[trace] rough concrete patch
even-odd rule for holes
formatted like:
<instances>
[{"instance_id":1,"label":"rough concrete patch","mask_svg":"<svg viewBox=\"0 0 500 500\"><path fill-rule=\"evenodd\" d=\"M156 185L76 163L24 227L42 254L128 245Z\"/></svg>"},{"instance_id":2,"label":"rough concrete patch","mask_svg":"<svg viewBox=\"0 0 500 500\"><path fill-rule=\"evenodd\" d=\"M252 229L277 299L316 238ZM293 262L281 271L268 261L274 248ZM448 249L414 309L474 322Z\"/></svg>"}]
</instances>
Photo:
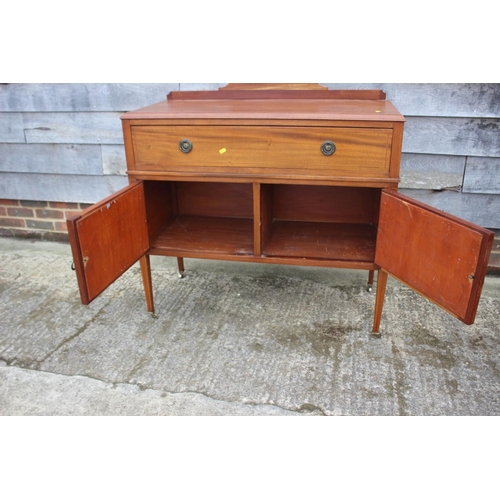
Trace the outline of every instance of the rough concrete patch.
<instances>
[{"instance_id":1,"label":"rough concrete patch","mask_svg":"<svg viewBox=\"0 0 500 500\"><path fill-rule=\"evenodd\" d=\"M128 384L112 384L79 376L67 376L12 367L0 366L0 382L2 386L0 393L0 415L25 415L40 416L45 415L112 416L129 415L158 416L253 416L257 415L270 416L294 416L315 413L315 408L304 408L304 413L291 412L280 408L267 405L256 406L236 402L218 401L201 394L194 393L176 394L150 389L142 389L137 386Z\"/></svg>"}]
</instances>

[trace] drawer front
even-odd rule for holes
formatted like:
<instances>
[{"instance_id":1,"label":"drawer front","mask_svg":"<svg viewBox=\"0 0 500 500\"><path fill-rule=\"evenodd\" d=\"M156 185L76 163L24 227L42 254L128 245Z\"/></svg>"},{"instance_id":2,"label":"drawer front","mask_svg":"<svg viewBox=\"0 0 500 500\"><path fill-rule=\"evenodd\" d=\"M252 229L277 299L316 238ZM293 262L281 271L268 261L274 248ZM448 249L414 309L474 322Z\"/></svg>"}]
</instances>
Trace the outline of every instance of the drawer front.
<instances>
[{"instance_id":1,"label":"drawer front","mask_svg":"<svg viewBox=\"0 0 500 500\"><path fill-rule=\"evenodd\" d=\"M287 175L286 171L295 176L351 176L355 177L370 176L387 176L389 169L392 135L392 129L323 127L274 127L252 126L143 126L132 126L135 169L139 171L184 172L230 174ZM332 141L335 145L335 153L326 156L320 148L325 141ZM180 140L189 139L193 148L187 153L180 150Z\"/></svg>"}]
</instances>

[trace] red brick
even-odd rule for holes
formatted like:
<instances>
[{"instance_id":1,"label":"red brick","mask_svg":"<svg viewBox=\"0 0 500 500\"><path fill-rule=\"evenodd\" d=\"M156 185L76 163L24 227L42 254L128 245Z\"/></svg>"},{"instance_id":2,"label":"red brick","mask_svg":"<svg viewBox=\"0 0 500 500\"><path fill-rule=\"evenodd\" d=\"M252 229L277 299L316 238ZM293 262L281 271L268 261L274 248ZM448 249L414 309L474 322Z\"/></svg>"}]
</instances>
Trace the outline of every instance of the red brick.
<instances>
[{"instance_id":1,"label":"red brick","mask_svg":"<svg viewBox=\"0 0 500 500\"><path fill-rule=\"evenodd\" d=\"M61 222L57 221L54 224L55 230L58 231L63 232L67 232L67 226L65 222Z\"/></svg>"},{"instance_id":2,"label":"red brick","mask_svg":"<svg viewBox=\"0 0 500 500\"><path fill-rule=\"evenodd\" d=\"M84 203L79 203L80 207L82 210L88 208L92 206L92 204Z\"/></svg>"},{"instance_id":3,"label":"red brick","mask_svg":"<svg viewBox=\"0 0 500 500\"><path fill-rule=\"evenodd\" d=\"M18 200L0 199L0 205L13 206L18 206L19 204Z\"/></svg>"},{"instance_id":4,"label":"red brick","mask_svg":"<svg viewBox=\"0 0 500 500\"><path fill-rule=\"evenodd\" d=\"M54 230L54 225L52 221L29 220L27 220L27 221L27 227L35 229L52 230Z\"/></svg>"},{"instance_id":5,"label":"red brick","mask_svg":"<svg viewBox=\"0 0 500 500\"><path fill-rule=\"evenodd\" d=\"M37 208L36 213L37 218L63 219L64 217L63 211L58 210L38 209Z\"/></svg>"},{"instance_id":6,"label":"red brick","mask_svg":"<svg viewBox=\"0 0 500 500\"><path fill-rule=\"evenodd\" d=\"M7 214L6 209L5 207L0 206L0 216L5 216Z\"/></svg>"},{"instance_id":7,"label":"red brick","mask_svg":"<svg viewBox=\"0 0 500 500\"><path fill-rule=\"evenodd\" d=\"M21 200L20 202L22 206L27 207L39 207L39 208L43 207L47 207L47 202L45 201L37 201L25 200Z\"/></svg>"},{"instance_id":8,"label":"red brick","mask_svg":"<svg viewBox=\"0 0 500 500\"><path fill-rule=\"evenodd\" d=\"M51 208L66 209L76 209L80 208L78 203L60 202L50 202L49 205Z\"/></svg>"},{"instance_id":9,"label":"red brick","mask_svg":"<svg viewBox=\"0 0 500 500\"><path fill-rule=\"evenodd\" d=\"M33 217L33 211L31 208L15 207L9 207L7 210L9 216L26 218L27 217Z\"/></svg>"},{"instance_id":10,"label":"red brick","mask_svg":"<svg viewBox=\"0 0 500 500\"><path fill-rule=\"evenodd\" d=\"M0 218L0 226L7 227L25 227L25 223L23 219L9 218Z\"/></svg>"}]
</instances>

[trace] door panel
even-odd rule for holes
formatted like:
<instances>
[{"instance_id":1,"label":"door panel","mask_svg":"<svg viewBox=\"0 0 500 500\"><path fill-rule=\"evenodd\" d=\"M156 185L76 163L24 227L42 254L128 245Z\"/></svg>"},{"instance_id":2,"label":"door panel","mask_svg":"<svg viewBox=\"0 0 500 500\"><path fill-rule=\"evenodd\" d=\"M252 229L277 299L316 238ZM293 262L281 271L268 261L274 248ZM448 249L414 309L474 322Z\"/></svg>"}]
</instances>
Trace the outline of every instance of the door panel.
<instances>
[{"instance_id":1,"label":"door panel","mask_svg":"<svg viewBox=\"0 0 500 500\"><path fill-rule=\"evenodd\" d=\"M473 324L483 284L494 233L483 228L452 216L400 194L387 190L382 190L381 202L375 259L376 264L393 276L403 282L467 324Z\"/></svg>"},{"instance_id":2,"label":"door panel","mask_svg":"<svg viewBox=\"0 0 500 500\"><path fill-rule=\"evenodd\" d=\"M77 216L68 219L67 223L70 240L79 286L82 303L88 304L136 262L149 248L149 244L143 182L137 182L119 191L113 195L90 207Z\"/></svg>"}]
</instances>

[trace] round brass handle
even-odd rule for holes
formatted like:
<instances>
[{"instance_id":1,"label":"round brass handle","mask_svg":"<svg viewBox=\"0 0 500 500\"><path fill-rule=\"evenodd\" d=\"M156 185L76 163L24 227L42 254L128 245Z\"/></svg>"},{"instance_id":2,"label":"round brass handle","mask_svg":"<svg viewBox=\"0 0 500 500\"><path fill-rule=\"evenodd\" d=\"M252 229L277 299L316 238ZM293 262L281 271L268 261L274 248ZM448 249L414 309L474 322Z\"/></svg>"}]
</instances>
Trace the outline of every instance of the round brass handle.
<instances>
[{"instance_id":1,"label":"round brass handle","mask_svg":"<svg viewBox=\"0 0 500 500\"><path fill-rule=\"evenodd\" d=\"M192 149L193 146L192 145L191 141L187 139L182 139L179 143L179 149L184 153L189 153Z\"/></svg>"},{"instance_id":2,"label":"round brass handle","mask_svg":"<svg viewBox=\"0 0 500 500\"><path fill-rule=\"evenodd\" d=\"M329 140L322 143L321 147L321 151L324 155L329 156L333 154L335 152L336 148L335 144L331 141Z\"/></svg>"}]
</instances>

